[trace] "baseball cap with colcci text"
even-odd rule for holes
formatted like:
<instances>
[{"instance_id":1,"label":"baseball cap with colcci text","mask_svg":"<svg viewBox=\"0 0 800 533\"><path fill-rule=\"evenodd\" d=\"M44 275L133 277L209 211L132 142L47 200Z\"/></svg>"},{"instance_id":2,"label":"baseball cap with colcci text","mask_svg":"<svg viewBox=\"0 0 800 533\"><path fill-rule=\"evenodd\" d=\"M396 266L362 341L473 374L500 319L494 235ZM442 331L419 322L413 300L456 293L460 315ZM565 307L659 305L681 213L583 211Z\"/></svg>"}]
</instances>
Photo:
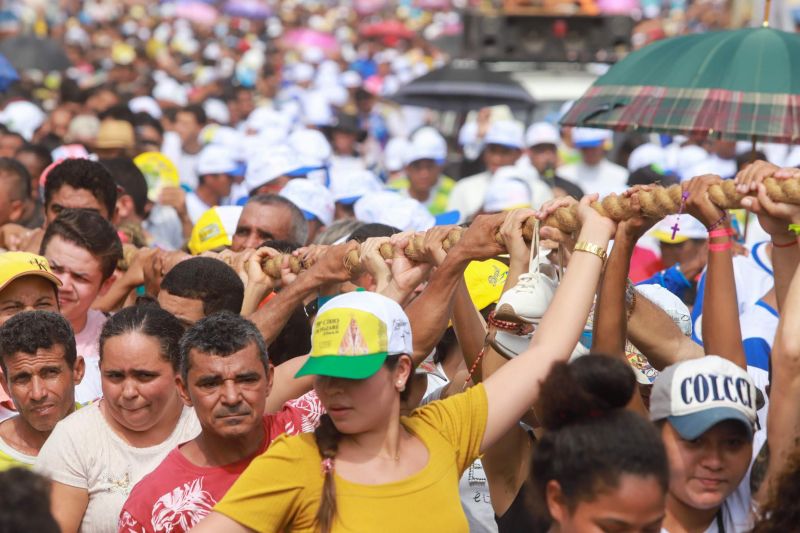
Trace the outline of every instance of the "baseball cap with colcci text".
<instances>
[{"instance_id":1,"label":"baseball cap with colcci text","mask_svg":"<svg viewBox=\"0 0 800 533\"><path fill-rule=\"evenodd\" d=\"M734 420L743 423L752 439L756 417L758 394L752 379L746 371L722 357L710 355L700 358L683 361L665 368L655 381L650 400L650 417L652 421L668 420L675 430L686 440L695 440L718 423L728 420Z\"/></svg>"}]
</instances>

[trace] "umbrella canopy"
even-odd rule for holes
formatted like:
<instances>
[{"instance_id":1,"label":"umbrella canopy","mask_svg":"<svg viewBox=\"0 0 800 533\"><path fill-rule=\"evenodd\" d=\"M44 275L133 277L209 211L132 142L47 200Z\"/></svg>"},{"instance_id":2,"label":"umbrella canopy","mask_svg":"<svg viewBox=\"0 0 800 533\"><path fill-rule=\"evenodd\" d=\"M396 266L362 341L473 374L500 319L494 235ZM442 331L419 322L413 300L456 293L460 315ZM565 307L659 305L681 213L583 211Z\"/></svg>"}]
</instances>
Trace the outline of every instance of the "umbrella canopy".
<instances>
[{"instance_id":1,"label":"umbrella canopy","mask_svg":"<svg viewBox=\"0 0 800 533\"><path fill-rule=\"evenodd\" d=\"M236 17L247 18L253 20L263 20L268 18L271 14L271 9L264 0L230 0L225 4L224 11L228 15Z\"/></svg>"},{"instance_id":2,"label":"umbrella canopy","mask_svg":"<svg viewBox=\"0 0 800 533\"><path fill-rule=\"evenodd\" d=\"M4 55L18 71L30 70L34 69L44 71L64 70L72 66L63 49L61 44L51 39L40 39L30 35L21 35L4 39L0 43L0 54Z\"/></svg>"},{"instance_id":3,"label":"umbrella canopy","mask_svg":"<svg viewBox=\"0 0 800 533\"><path fill-rule=\"evenodd\" d=\"M532 96L506 73L491 71L475 61L458 60L420 77L399 89L391 98L401 105L426 107L439 110L466 111L502 104L518 108L532 108L535 102Z\"/></svg>"},{"instance_id":4,"label":"umbrella canopy","mask_svg":"<svg viewBox=\"0 0 800 533\"><path fill-rule=\"evenodd\" d=\"M386 39L410 39L415 36L415 32L407 27L401 22L397 20L387 20L365 25L359 29L362 36L370 38L376 37Z\"/></svg>"},{"instance_id":5,"label":"umbrella canopy","mask_svg":"<svg viewBox=\"0 0 800 533\"><path fill-rule=\"evenodd\" d=\"M176 7L175 12L176 17L183 18L194 23L208 26L212 25L219 19L219 13L212 5L196 0L192 0L179 3Z\"/></svg>"},{"instance_id":6,"label":"umbrella canopy","mask_svg":"<svg viewBox=\"0 0 800 533\"><path fill-rule=\"evenodd\" d=\"M18 81L20 78L13 66L4 56L0 55L0 92L5 92L13 82Z\"/></svg>"},{"instance_id":7,"label":"umbrella canopy","mask_svg":"<svg viewBox=\"0 0 800 533\"><path fill-rule=\"evenodd\" d=\"M338 43L335 37L331 34L309 29L296 29L288 31L282 38L282 41L285 45L297 48L318 48L326 50L338 49Z\"/></svg>"},{"instance_id":8,"label":"umbrella canopy","mask_svg":"<svg viewBox=\"0 0 800 533\"><path fill-rule=\"evenodd\" d=\"M656 42L631 54L598 79L561 120L564 125L683 134L704 133L712 138L751 140L755 135L759 140L794 144L800 140L800 36L769 28L750 28L683 36Z\"/></svg>"}]
</instances>

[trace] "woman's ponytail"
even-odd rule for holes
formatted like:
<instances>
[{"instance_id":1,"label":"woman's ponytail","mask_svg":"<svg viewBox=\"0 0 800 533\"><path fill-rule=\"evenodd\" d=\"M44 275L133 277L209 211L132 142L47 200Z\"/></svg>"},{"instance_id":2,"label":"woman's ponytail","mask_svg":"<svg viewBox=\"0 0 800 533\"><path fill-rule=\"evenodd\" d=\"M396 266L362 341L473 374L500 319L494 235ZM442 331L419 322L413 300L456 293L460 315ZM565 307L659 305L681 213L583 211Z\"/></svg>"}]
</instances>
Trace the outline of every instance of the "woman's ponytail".
<instances>
[{"instance_id":1,"label":"woman's ponytail","mask_svg":"<svg viewBox=\"0 0 800 533\"><path fill-rule=\"evenodd\" d=\"M334 472L335 460L341 435L328 414L323 414L319 425L314 432L315 438L322 460L322 467L324 478L320 503L316 518L320 533L330 533L335 517L337 509L336 500L336 493L334 479Z\"/></svg>"}]
</instances>

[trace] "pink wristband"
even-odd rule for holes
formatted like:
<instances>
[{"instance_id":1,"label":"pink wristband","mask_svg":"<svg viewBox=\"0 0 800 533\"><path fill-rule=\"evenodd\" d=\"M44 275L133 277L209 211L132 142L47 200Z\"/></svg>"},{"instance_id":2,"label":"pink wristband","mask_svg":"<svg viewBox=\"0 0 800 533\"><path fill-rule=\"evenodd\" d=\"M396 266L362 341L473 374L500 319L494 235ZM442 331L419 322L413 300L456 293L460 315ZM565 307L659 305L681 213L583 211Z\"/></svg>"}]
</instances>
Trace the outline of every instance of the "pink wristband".
<instances>
[{"instance_id":1,"label":"pink wristband","mask_svg":"<svg viewBox=\"0 0 800 533\"><path fill-rule=\"evenodd\" d=\"M732 244L730 241L725 243L710 244L708 245L709 251L714 252L721 252L730 250L732 248Z\"/></svg>"},{"instance_id":2,"label":"pink wristband","mask_svg":"<svg viewBox=\"0 0 800 533\"><path fill-rule=\"evenodd\" d=\"M729 237L735 235L734 229L730 228L719 228L721 229L716 229L709 232L709 238L722 237Z\"/></svg>"}]
</instances>

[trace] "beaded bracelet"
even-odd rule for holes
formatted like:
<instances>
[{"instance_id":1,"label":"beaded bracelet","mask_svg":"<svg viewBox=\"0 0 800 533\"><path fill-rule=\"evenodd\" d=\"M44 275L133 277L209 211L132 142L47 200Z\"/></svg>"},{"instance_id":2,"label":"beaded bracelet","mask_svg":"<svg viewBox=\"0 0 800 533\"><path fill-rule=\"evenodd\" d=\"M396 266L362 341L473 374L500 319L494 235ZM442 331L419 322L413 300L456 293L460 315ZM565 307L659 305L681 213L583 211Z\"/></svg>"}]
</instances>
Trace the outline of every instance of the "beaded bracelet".
<instances>
[{"instance_id":1,"label":"beaded bracelet","mask_svg":"<svg viewBox=\"0 0 800 533\"><path fill-rule=\"evenodd\" d=\"M727 221L728 216L728 212L723 212L723 216L719 219L708 228L709 231L712 231L716 229L720 226Z\"/></svg>"}]
</instances>

